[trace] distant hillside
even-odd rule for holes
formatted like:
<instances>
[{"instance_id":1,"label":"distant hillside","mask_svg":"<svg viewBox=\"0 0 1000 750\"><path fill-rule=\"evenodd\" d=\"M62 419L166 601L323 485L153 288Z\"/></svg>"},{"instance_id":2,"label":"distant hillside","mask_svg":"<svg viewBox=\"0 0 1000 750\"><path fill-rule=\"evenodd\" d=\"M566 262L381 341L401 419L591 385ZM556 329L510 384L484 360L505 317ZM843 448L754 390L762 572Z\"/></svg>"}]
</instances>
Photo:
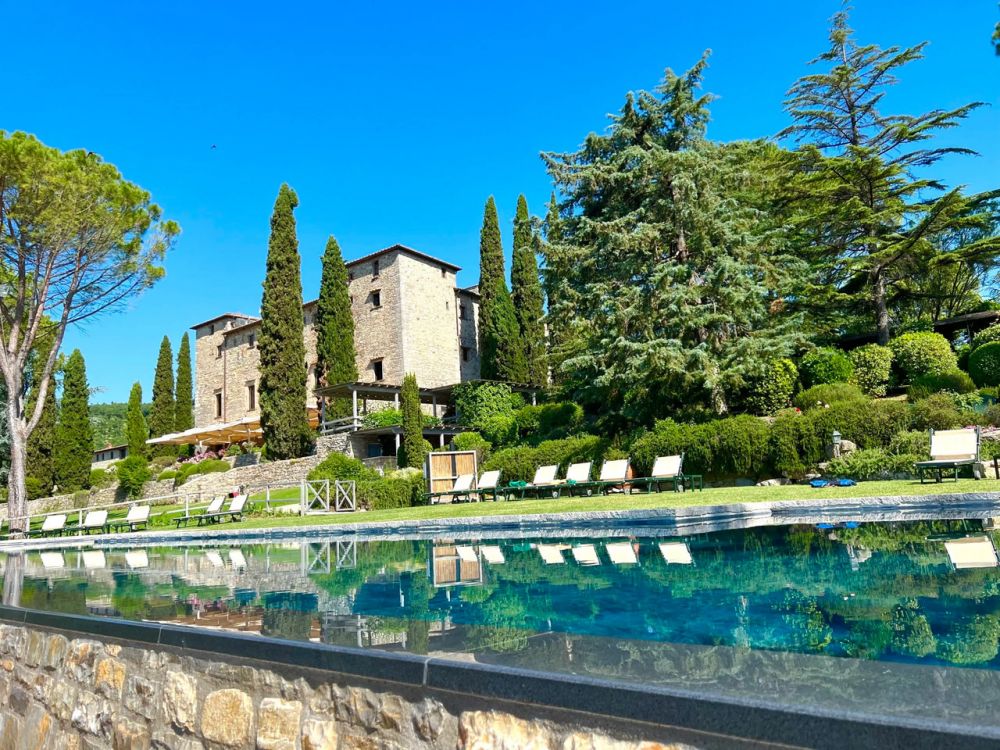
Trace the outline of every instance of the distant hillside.
<instances>
[{"instance_id":1,"label":"distant hillside","mask_svg":"<svg viewBox=\"0 0 1000 750\"><path fill-rule=\"evenodd\" d=\"M127 403L123 402L115 403L91 404L89 408L89 415L94 434L94 450L101 449L107 444L116 445L123 444L125 440L125 429L127 409ZM143 413L148 417L151 404L142 404Z\"/></svg>"}]
</instances>

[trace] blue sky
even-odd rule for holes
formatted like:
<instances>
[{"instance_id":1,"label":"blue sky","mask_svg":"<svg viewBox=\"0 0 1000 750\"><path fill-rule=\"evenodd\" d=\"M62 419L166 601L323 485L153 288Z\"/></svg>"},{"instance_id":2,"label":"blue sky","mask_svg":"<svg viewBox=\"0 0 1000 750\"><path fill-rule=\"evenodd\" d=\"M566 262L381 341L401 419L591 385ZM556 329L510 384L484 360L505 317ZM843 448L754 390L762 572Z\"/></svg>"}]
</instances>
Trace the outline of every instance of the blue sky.
<instances>
[{"instance_id":1,"label":"blue sky","mask_svg":"<svg viewBox=\"0 0 1000 750\"><path fill-rule=\"evenodd\" d=\"M565 3L258 3L254 2L30 3L0 0L7 66L0 129L30 131L51 146L94 150L143 187L184 230L168 259L166 279L124 311L69 332L65 346L82 348L97 401L126 400L131 383L140 380L148 397L159 340L167 333L176 345L187 326L226 311L258 312L270 211L280 183L287 182L299 192L298 224L305 296L316 296L324 239L335 233L348 259L399 242L462 265L461 284L477 283L478 230L486 196L496 195L507 247L517 194L524 191L533 212L542 213L551 188L538 152L572 150L590 131L601 130L628 90L655 87L665 67L686 70L707 47L713 50L705 87L717 95L709 136L723 141L772 135L788 124L781 106L784 93L825 45L827 20L841 5L834 0L737 2ZM996 0L856 0L852 20L860 41L890 45L931 41L925 59L911 66L886 104L909 113L981 100L993 103L945 139L980 150L981 157L948 160L937 173L947 181L982 191L1000 183L1000 64L988 41L998 15Z\"/></svg>"}]
</instances>

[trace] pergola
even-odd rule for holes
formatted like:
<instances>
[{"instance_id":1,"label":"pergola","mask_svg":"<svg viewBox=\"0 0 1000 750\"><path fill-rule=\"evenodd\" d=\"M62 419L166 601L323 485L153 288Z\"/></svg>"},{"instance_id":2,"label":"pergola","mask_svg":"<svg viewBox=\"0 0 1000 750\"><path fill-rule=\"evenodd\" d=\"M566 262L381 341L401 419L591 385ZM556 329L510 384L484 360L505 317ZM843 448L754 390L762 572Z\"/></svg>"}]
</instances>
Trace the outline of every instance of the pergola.
<instances>
[{"instance_id":1,"label":"pergola","mask_svg":"<svg viewBox=\"0 0 1000 750\"><path fill-rule=\"evenodd\" d=\"M248 416L236 421L211 424L176 433L167 434L149 439L145 443L152 445L170 444L175 445L228 445L245 441L260 442L262 435L259 416ZM319 423L319 411L311 407L308 412L310 426L316 428Z\"/></svg>"}]
</instances>

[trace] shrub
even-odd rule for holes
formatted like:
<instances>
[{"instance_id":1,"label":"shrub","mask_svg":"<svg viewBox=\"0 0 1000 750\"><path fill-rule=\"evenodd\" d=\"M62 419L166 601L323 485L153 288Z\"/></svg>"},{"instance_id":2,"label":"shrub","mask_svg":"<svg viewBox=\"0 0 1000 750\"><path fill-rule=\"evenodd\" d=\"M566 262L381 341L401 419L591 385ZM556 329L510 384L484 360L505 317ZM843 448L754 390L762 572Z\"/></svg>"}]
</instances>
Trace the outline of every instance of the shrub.
<instances>
[{"instance_id":1,"label":"shrub","mask_svg":"<svg viewBox=\"0 0 1000 750\"><path fill-rule=\"evenodd\" d=\"M954 397L948 393L937 393L916 402L912 407L912 426L918 430L926 430L931 429L940 430L955 429L961 427L966 423L966 419L957 406Z\"/></svg>"},{"instance_id":2,"label":"shrub","mask_svg":"<svg viewBox=\"0 0 1000 750\"><path fill-rule=\"evenodd\" d=\"M362 426L365 428L382 428L402 425L402 410L391 407L390 408L382 409L366 414L362 419ZM422 414L423 427L437 427L441 425L440 419L428 414Z\"/></svg>"},{"instance_id":3,"label":"shrub","mask_svg":"<svg viewBox=\"0 0 1000 750\"><path fill-rule=\"evenodd\" d=\"M360 481L375 480L379 478L379 473L368 467L360 460L338 453L332 453L308 473L308 480L351 480Z\"/></svg>"},{"instance_id":4,"label":"shrub","mask_svg":"<svg viewBox=\"0 0 1000 750\"><path fill-rule=\"evenodd\" d=\"M848 477L858 480L868 480L891 479L898 475L913 476L913 462L923 460L923 456L907 454L892 454L880 449L868 449L855 451L839 458L831 460L826 471L831 476Z\"/></svg>"},{"instance_id":5,"label":"shrub","mask_svg":"<svg viewBox=\"0 0 1000 750\"><path fill-rule=\"evenodd\" d=\"M814 386L803 391L795 397L794 405L804 411L850 401L868 401L865 395L857 385L845 383L833 383Z\"/></svg>"},{"instance_id":6,"label":"shrub","mask_svg":"<svg viewBox=\"0 0 1000 750\"><path fill-rule=\"evenodd\" d=\"M556 439L568 436L579 430L582 425L584 416L582 407L572 402L556 402L534 406L525 406L517 410L515 416L518 432L521 437L537 443L547 439Z\"/></svg>"},{"instance_id":7,"label":"shrub","mask_svg":"<svg viewBox=\"0 0 1000 750\"><path fill-rule=\"evenodd\" d=\"M179 472L176 470L166 470L157 475L157 481L175 480L178 476Z\"/></svg>"},{"instance_id":8,"label":"shrub","mask_svg":"<svg viewBox=\"0 0 1000 750\"><path fill-rule=\"evenodd\" d=\"M744 415L715 421L712 425L717 429L716 446L716 460L713 468L720 474L755 477L766 473L769 437L769 426L765 421L748 415Z\"/></svg>"},{"instance_id":9,"label":"shrub","mask_svg":"<svg viewBox=\"0 0 1000 750\"><path fill-rule=\"evenodd\" d=\"M853 350L848 354L854 368L853 382L857 384L865 393L877 397L886 395L892 371L893 354L890 348L876 344L869 344Z\"/></svg>"},{"instance_id":10,"label":"shrub","mask_svg":"<svg viewBox=\"0 0 1000 750\"><path fill-rule=\"evenodd\" d=\"M976 385L971 377L966 373L958 369L938 374L926 374L914 379L907 394L912 402L942 391L947 391L958 394L970 393L976 391Z\"/></svg>"},{"instance_id":11,"label":"shrub","mask_svg":"<svg viewBox=\"0 0 1000 750\"><path fill-rule=\"evenodd\" d=\"M957 360L947 339L940 334L927 332L916 332L902 335L892 340L889 345L893 353L895 365L903 381L909 383L923 375L948 372L957 369Z\"/></svg>"},{"instance_id":12,"label":"shrub","mask_svg":"<svg viewBox=\"0 0 1000 750\"><path fill-rule=\"evenodd\" d=\"M854 372L854 368L850 358L841 350L825 347L812 350L802 357L799 368L804 384L808 387L821 384L834 383L844 383L849 382Z\"/></svg>"},{"instance_id":13,"label":"shrub","mask_svg":"<svg viewBox=\"0 0 1000 750\"><path fill-rule=\"evenodd\" d=\"M800 413L790 409L778 413L771 425L769 437L769 453L771 468L780 475L793 479L801 479L812 465L820 459L823 446L817 440L809 422Z\"/></svg>"},{"instance_id":14,"label":"shrub","mask_svg":"<svg viewBox=\"0 0 1000 750\"><path fill-rule=\"evenodd\" d=\"M888 447L888 452L894 455L916 455L925 457L929 455L930 445L929 431L913 430L899 433L892 438Z\"/></svg>"},{"instance_id":15,"label":"shrub","mask_svg":"<svg viewBox=\"0 0 1000 750\"><path fill-rule=\"evenodd\" d=\"M479 433L472 431L457 434L452 441L453 448L458 451L475 450L477 454L477 460L479 464L483 464L490 455L492 450L492 444Z\"/></svg>"},{"instance_id":16,"label":"shrub","mask_svg":"<svg viewBox=\"0 0 1000 750\"><path fill-rule=\"evenodd\" d=\"M129 497L136 498L141 496L143 486L152 476L145 458L137 455L127 457L116 464L119 491Z\"/></svg>"},{"instance_id":17,"label":"shrub","mask_svg":"<svg viewBox=\"0 0 1000 750\"><path fill-rule=\"evenodd\" d=\"M480 422L480 430L484 438L498 448L508 447L516 443L518 436L518 423L513 413L509 414L495 414Z\"/></svg>"},{"instance_id":18,"label":"shrub","mask_svg":"<svg viewBox=\"0 0 1000 750\"><path fill-rule=\"evenodd\" d=\"M48 492L48 488L45 487L42 480L36 477L27 476L25 480L26 493L29 500L34 500L45 496Z\"/></svg>"},{"instance_id":19,"label":"shrub","mask_svg":"<svg viewBox=\"0 0 1000 750\"><path fill-rule=\"evenodd\" d=\"M894 435L910 428L911 416L908 405L900 401L881 401L855 400L833 404L829 409L815 409L803 415L812 428L815 442L820 446L820 450L831 443L833 430L840 432L843 438L853 442L861 449L887 447Z\"/></svg>"},{"instance_id":20,"label":"shrub","mask_svg":"<svg viewBox=\"0 0 1000 750\"><path fill-rule=\"evenodd\" d=\"M798 377L798 370L790 359L780 359L769 363L766 371L762 374L749 380L744 400L744 404L747 410L757 415L770 415L787 406L795 389Z\"/></svg>"},{"instance_id":21,"label":"shrub","mask_svg":"<svg viewBox=\"0 0 1000 750\"><path fill-rule=\"evenodd\" d=\"M219 473L228 471L231 467L229 463L223 460L217 459L207 459L203 461L183 463L177 472L176 481L179 484L183 483L192 476L196 475L212 473Z\"/></svg>"},{"instance_id":22,"label":"shrub","mask_svg":"<svg viewBox=\"0 0 1000 750\"><path fill-rule=\"evenodd\" d=\"M984 415L985 421L990 425L995 427L1000 426L1000 404L994 404L986 408Z\"/></svg>"},{"instance_id":23,"label":"shrub","mask_svg":"<svg viewBox=\"0 0 1000 750\"><path fill-rule=\"evenodd\" d=\"M1000 342L992 342L984 344L973 351L969 358L969 371L974 381L981 386L1000 386Z\"/></svg>"},{"instance_id":24,"label":"shrub","mask_svg":"<svg viewBox=\"0 0 1000 750\"><path fill-rule=\"evenodd\" d=\"M101 469L92 469L90 475L90 487L92 488L99 489L111 486L115 478L114 473Z\"/></svg>"},{"instance_id":25,"label":"shrub","mask_svg":"<svg viewBox=\"0 0 1000 750\"><path fill-rule=\"evenodd\" d=\"M488 470L500 469L503 482L518 481L529 481L533 478L535 470L538 466L556 464L563 470L571 463L590 461L599 464L608 445L606 440L595 436L585 435L557 440L545 441L536 446L519 446L497 451L485 462L484 468Z\"/></svg>"},{"instance_id":26,"label":"shrub","mask_svg":"<svg viewBox=\"0 0 1000 750\"><path fill-rule=\"evenodd\" d=\"M161 455L153 458L150 463L153 468L161 471L173 465L177 457Z\"/></svg>"},{"instance_id":27,"label":"shrub","mask_svg":"<svg viewBox=\"0 0 1000 750\"><path fill-rule=\"evenodd\" d=\"M653 430L637 438L631 446L631 457L636 470L641 474L648 474L657 456L684 454L684 471L714 476L759 476L768 470L767 460L769 453L769 429L766 421L746 415L697 424L681 424L669 419L658 421Z\"/></svg>"},{"instance_id":28,"label":"shrub","mask_svg":"<svg viewBox=\"0 0 1000 750\"><path fill-rule=\"evenodd\" d=\"M971 349L974 350L986 344L994 342L1000 342L1000 323L996 323L980 331L974 335L971 341Z\"/></svg>"},{"instance_id":29,"label":"shrub","mask_svg":"<svg viewBox=\"0 0 1000 750\"><path fill-rule=\"evenodd\" d=\"M423 503L423 494L425 485L422 474L418 473L414 476L403 475L373 480L364 480L356 481L356 499L359 506L369 510L380 510L415 506Z\"/></svg>"},{"instance_id":30,"label":"shrub","mask_svg":"<svg viewBox=\"0 0 1000 750\"><path fill-rule=\"evenodd\" d=\"M515 399L510 387L504 383L481 382L470 382L457 385L454 390L455 407L461 423L479 429L490 418L497 415L512 415L518 402L523 406L523 399Z\"/></svg>"}]
</instances>

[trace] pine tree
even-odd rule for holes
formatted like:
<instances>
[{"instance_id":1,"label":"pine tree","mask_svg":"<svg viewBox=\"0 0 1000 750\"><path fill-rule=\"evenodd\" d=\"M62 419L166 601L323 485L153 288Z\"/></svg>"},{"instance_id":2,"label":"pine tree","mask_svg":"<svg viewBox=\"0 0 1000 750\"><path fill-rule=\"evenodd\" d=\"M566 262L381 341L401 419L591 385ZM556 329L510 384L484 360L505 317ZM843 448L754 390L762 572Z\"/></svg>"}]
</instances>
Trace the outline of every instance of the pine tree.
<instances>
[{"instance_id":1,"label":"pine tree","mask_svg":"<svg viewBox=\"0 0 1000 750\"><path fill-rule=\"evenodd\" d=\"M149 428L152 436L156 437L175 432L176 407L174 397L174 381L172 348L168 337L164 336L161 342L154 378L152 393L152 404L149 417ZM172 445L156 445L151 452L155 455L172 455L176 453L176 447Z\"/></svg>"},{"instance_id":2,"label":"pine tree","mask_svg":"<svg viewBox=\"0 0 1000 750\"><path fill-rule=\"evenodd\" d=\"M71 492L89 487L91 465L93 457L93 436L89 416L89 389L86 376L85 360L78 349L72 352L64 367L62 400L59 408L58 423L56 434L55 463L56 481L61 491Z\"/></svg>"},{"instance_id":3,"label":"pine tree","mask_svg":"<svg viewBox=\"0 0 1000 750\"><path fill-rule=\"evenodd\" d=\"M506 282L502 242L495 202L492 196L486 202L481 233L480 258L481 274L479 288L480 297L479 318L479 342L481 369L481 378L489 380L498 380L521 383L527 380L527 366L520 340L517 318Z\"/></svg>"},{"instance_id":4,"label":"pine tree","mask_svg":"<svg viewBox=\"0 0 1000 750\"><path fill-rule=\"evenodd\" d=\"M273 210L261 309L260 360L260 395L261 425L269 459L284 459L304 456L311 450L312 440L306 407L306 376L300 267L294 212L299 200L293 190L286 184L281 187Z\"/></svg>"},{"instance_id":5,"label":"pine tree","mask_svg":"<svg viewBox=\"0 0 1000 750\"><path fill-rule=\"evenodd\" d=\"M317 357L322 384L327 385L356 381L358 377L354 339L354 325L348 288L348 276L339 245L334 237L329 236L322 260L322 275L316 315ZM327 405L327 419L351 415L350 400L341 399Z\"/></svg>"},{"instance_id":6,"label":"pine tree","mask_svg":"<svg viewBox=\"0 0 1000 750\"><path fill-rule=\"evenodd\" d=\"M55 467L55 452L57 421L56 380L52 375L47 389L41 417L35 429L30 436L27 445L27 461L26 466L29 494L32 498L50 496L56 480ZM33 409L37 399L39 388L35 383L29 396L28 410Z\"/></svg>"},{"instance_id":7,"label":"pine tree","mask_svg":"<svg viewBox=\"0 0 1000 750\"><path fill-rule=\"evenodd\" d=\"M400 404L402 415L402 440L399 454L397 458L398 466L402 468L406 467L423 468L426 453L426 449L422 432L423 422L418 385L414 374L408 374L404 377L400 397Z\"/></svg>"},{"instance_id":8,"label":"pine tree","mask_svg":"<svg viewBox=\"0 0 1000 750\"><path fill-rule=\"evenodd\" d=\"M191 353L188 333L185 332L182 337L177 358L174 430L178 432L194 427L193 398L193 383Z\"/></svg>"},{"instance_id":9,"label":"pine tree","mask_svg":"<svg viewBox=\"0 0 1000 750\"><path fill-rule=\"evenodd\" d=\"M519 195L514 226L514 244L511 275L511 295L518 321L521 340L526 362L526 382L536 385L545 385L548 379L543 318L543 296L536 255L539 239L532 226L532 222L524 195Z\"/></svg>"},{"instance_id":10,"label":"pine tree","mask_svg":"<svg viewBox=\"0 0 1000 750\"><path fill-rule=\"evenodd\" d=\"M149 457L149 447L146 442L149 437L149 429L142 408L142 388L140 382L135 382L132 387L127 408L125 433L129 456L138 456Z\"/></svg>"}]
</instances>

